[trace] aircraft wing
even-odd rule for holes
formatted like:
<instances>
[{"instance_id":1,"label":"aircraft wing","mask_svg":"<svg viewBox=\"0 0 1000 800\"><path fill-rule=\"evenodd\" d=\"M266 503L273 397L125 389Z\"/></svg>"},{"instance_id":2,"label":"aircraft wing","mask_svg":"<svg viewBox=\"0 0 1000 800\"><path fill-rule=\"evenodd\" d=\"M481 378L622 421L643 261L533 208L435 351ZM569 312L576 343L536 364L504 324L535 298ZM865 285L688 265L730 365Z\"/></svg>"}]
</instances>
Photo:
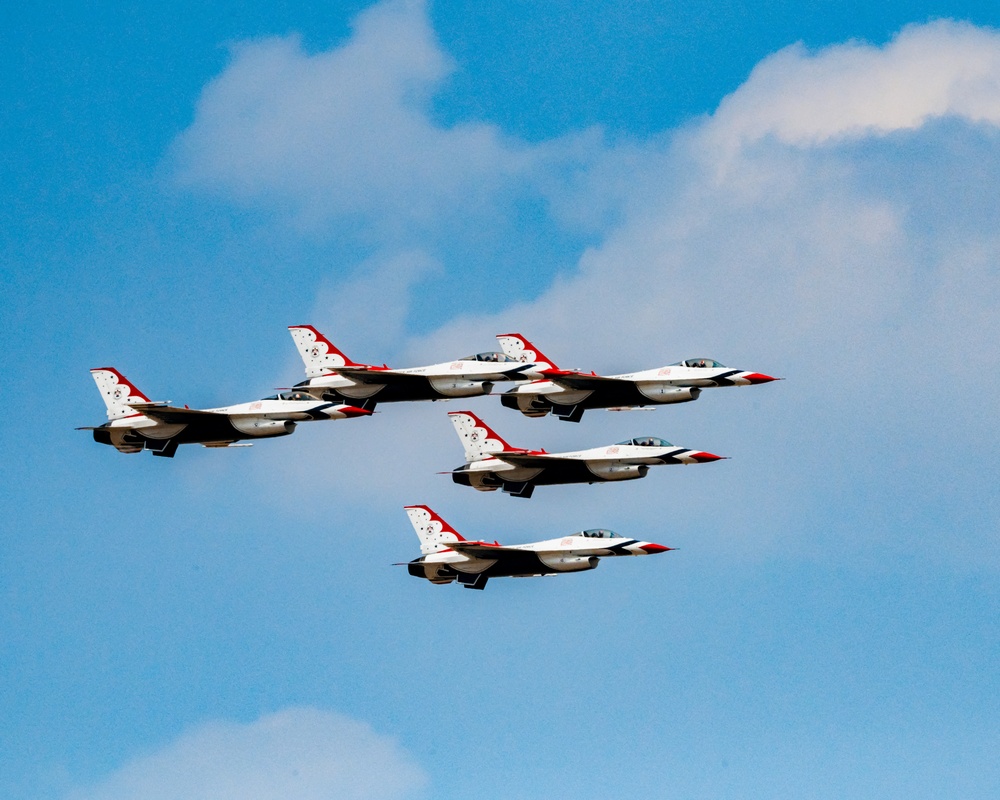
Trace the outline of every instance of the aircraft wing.
<instances>
[{"instance_id":1,"label":"aircraft wing","mask_svg":"<svg viewBox=\"0 0 1000 800\"><path fill-rule=\"evenodd\" d=\"M553 370L542 373L546 379L570 389L591 391L614 388L630 388L635 386L634 381L606 377L594 374L589 374L560 370Z\"/></svg>"},{"instance_id":2,"label":"aircraft wing","mask_svg":"<svg viewBox=\"0 0 1000 800\"><path fill-rule=\"evenodd\" d=\"M432 376L477 381L490 381L515 380L520 379L521 374L535 367L533 363L509 365L495 364L491 369L489 364L481 362L477 365L481 368L462 372L454 373L450 372Z\"/></svg>"},{"instance_id":3,"label":"aircraft wing","mask_svg":"<svg viewBox=\"0 0 1000 800\"><path fill-rule=\"evenodd\" d=\"M418 386L427 386L427 376L404 373L389 369L370 369L354 367L335 367L332 371L358 383L397 386L401 387Z\"/></svg>"},{"instance_id":4,"label":"aircraft wing","mask_svg":"<svg viewBox=\"0 0 1000 800\"><path fill-rule=\"evenodd\" d=\"M527 468L539 468L570 465L575 466L583 464L590 466L637 465L647 465L651 463L650 456L644 455L605 457L568 457L556 454L539 454L496 452L491 455L504 462L515 466Z\"/></svg>"},{"instance_id":5,"label":"aircraft wing","mask_svg":"<svg viewBox=\"0 0 1000 800\"><path fill-rule=\"evenodd\" d=\"M229 415L216 412L173 407L164 404L146 403L136 403L129 405L132 409L165 424L188 424L207 421L212 418L221 418L228 419Z\"/></svg>"},{"instance_id":6,"label":"aircraft wing","mask_svg":"<svg viewBox=\"0 0 1000 800\"><path fill-rule=\"evenodd\" d=\"M494 376L505 377L509 378L516 377L529 370L536 368L536 364L531 361L526 363L520 363L503 368L497 369L488 374Z\"/></svg>"},{"instance_id":7,"label":"aircraft wing","mask_svg":"<svg viewBox=\"0 0 1000 800\"><path fill-rule=\"evenodd\" d=\"M581 459L572 459L556 455L512 452L500 451L490 454L498 459L514 466L534 468L546 467L559 463L579 463Z\"/></svg>"},{"instance_id":8,"label":"aircraft wing","mask_svg":"<svg viewBox=\"0 0 1000 800\"><path fill-rule=\"evenodd\" d=\"M449 547L460 554L475 558L492 559L500 559L514 555L522 555L526 552L522 549L507 547L496 544L480 542L457 541L448 543Z\"/></svg>"}]
</instances>

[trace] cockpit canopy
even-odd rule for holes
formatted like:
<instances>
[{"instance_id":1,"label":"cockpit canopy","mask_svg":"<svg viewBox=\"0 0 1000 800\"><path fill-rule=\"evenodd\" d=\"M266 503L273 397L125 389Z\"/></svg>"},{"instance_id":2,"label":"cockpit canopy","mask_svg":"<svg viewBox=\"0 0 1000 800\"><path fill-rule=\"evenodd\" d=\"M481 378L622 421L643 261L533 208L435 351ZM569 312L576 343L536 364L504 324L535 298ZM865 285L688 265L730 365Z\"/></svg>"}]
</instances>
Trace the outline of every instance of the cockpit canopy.
<instances>
[{"instance_id":1,"label":"cockpit canopy","mask_svg":"<svg viewBox=\"0 0 1000 800\"><path fill-rule=\"evenodd\" d=\"M281 400L304 401L314 401L317 399L306 392L296 391L286 391L275 395L262 398L264 400Z\"/></svg>"},{"instance_id":2,"label":"cockpit canopy","mask_svg":"<svg viewBox=\"0 0 1000 800\"><path fill-rule=\"evenodd\" d=\"M714 360L705 358L693 358L670 365L672 366L677 366L697 368L726 368L723 364Z\"/></svg>"},{"instance_id":3,"label":"cockpit canopy","mask_svg":"<svg viewBox=\"0 0 1000 800\"><path fill-rule=\"evenodd\" d=\"M649 436L645 437L640 437L616 443L619 445L632 445L648 447L674 447L671 443L659 437L654 437Z\"/></svg>"},{"instance_id":4,"label":"cockpit canopy","mask_svg":"<svg viewBox=\"0 0 1000 800\"><path fill-rule=\"evenodd\" d=\"M500 352L484 352L464 357L462 360L467 361L473 361L497 363L516 363L518 360Z\"/></svg>"},{"instance_id":5,"label":"cockpit canopy","mask_svg":"<svg viewBox=\"0 0 1000 800\"><path fill-rule=\"evenodd\" d=\"M605 539L622 538L626 538L613 531L605 529L590 529L580 532L578 535L589 538L601 538Z\"/></svg>"}]
</instances>

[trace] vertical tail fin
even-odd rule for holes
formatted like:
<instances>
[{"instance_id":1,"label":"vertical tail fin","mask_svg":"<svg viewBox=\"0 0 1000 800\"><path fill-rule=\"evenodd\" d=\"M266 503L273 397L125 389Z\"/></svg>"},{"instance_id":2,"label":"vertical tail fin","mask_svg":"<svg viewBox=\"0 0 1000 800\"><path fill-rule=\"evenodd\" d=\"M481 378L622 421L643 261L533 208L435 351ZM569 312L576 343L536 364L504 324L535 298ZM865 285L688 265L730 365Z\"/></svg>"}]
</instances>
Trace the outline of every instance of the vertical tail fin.
<instances>
[{"instance_id":1,"label":"vertical tail fin","mask_svg":"<svg viewBox=\"0 0 1000 800\"><path fill-rule=\"evenodd\" d=\"M468 410L458 412L449 412L449 416L462 443L468 461L476 461L481 460L496 452L515 449L474 414Z\"/></svg>"},{"instance_id":2,"label":"vertical tail fin","mask_svg":"<svg viewBox=\"0 0 1000 800\"><path fill-rule=\"evenodd\" d=\"M496 336L504 353L508 356L523 363L535 362L538 366L539 371L546 369L557 369L559 368L530 342L520 334L515 333L501 334Z\"/></svg>"},{"instance_id":3,"label":"vertical tail fin","mask_svg":"<svg viewBox=\"0 0 1000 800\"><path fill-rule=\"evenodd\" d=\"M348 366L364 366L354 362L335 346L321 333L310 325L289 326L289 330L306 368L307 377L317 377L337 367Z\"/></svg>"},{"instance_id":4,"label":"vertical tail fin","mask_svg":"<svg viewBox=\"0 0 1000 800\"><path fill-rule=\"evenodd\" d=\"M424 505L405 506L410 521L421 543L421 554L428 554L447 549L451 542L464 541L463 537L429 507Z\"/></svg>"},{"instance_id":5,"label":"vertical tail fin","mask_svg":"<svg viewBox=\"0 0 1000 800\"><path fill-rule=\"evenodd\" d=\"M107 407L107 415L110 420L120 419L138 413L130 407L128 403L150 403L149 399L115 368L107 367L91 369L91 373Z\"/></svg>"}]
</instances>

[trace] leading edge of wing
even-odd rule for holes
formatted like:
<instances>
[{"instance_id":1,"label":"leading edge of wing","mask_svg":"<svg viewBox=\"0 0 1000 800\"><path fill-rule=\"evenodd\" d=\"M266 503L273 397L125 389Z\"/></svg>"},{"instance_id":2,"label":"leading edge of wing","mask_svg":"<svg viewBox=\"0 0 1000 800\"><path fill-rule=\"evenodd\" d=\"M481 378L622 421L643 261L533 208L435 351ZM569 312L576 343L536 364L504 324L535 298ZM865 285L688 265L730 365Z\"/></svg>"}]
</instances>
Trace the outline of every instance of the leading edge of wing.
<instances>
[{"instance_id":1,"label":"leading edge of wing","mask_svg":"<svg viewBox=\"0 0 1000 800\"><path fill-rule=\"evenodd\" d=\"M217 413L219 412L180 408L159 404L136 403L129 407L146 416L168 424L185 424L205 420L209 418L228 418L228 415Z\"/></svg>"},{"instance_id":2,"label":"leading edge of wing","mask_svg":"<svg viewBox=\"0 0 1000 800\"><path fill-rule=\"evenodd\" d=\"M523 549L482 542L457 541L447 543L449 548L463 555L477 558L498 559L515 554L524 554Z\"/></svg>"},{"instance_id":3,"label":"leading edge of wing","mask_svg":"<svg viewBox=\"0 0 1000 800\"><path fill-rule=\"evenodd\" d=\"M540 467L552 465L554 463L562 462L579 461L579 459L572 459L561 456L544 453L528 453L504 451L500 451L489 454L498 459L513 466L528 467Z\"/></svg>"},{"instance_id":4,"label":"leading edge of wing","mask_svg":"<svg viewBox=\"0 0 1000 800\"><path fill-rule=\"evenodd\" d=\"M337 367L331 368L332 372L354 381L366 384L411 386L417 384L426 384L427 380L425 376L399 372L389 369L378 368L374 369L350 367Z\"/></svg>"},{"instance_id":5,"label":"leading edge of wing","mask_svg":"<svg viewBox=\"0 0 1000 800\"><path fill-rule=\"evenodd\" d=\"M607 389L613 386L634 386L634 381L620 379L591 374L558 370L552 370L542 373L544 378L554 383L576 390L592 390Z\"/></svg>"}]
</instances>

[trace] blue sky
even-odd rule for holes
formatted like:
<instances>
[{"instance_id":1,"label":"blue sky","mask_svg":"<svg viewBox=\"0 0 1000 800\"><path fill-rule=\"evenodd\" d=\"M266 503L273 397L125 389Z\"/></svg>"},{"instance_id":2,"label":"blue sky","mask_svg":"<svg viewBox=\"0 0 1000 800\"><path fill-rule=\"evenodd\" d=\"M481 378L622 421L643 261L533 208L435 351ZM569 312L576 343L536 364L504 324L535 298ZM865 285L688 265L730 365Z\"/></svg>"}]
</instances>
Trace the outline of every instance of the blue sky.
<instances>
[{"instance_id":1,"label":"blue sky","mask_svg":"<svg viewBox=\"0 0 1000 800\"><path fill-rule=\"evenodd\" d=\"M27 798L503 797L995 797L1000 786L1000 599L996 471L999 328L1000 12L986 3L826 4L511 3L498 5L393 3L190 5L163 10L101 4L10 9L3 18L0 310L7 427L1 440L0 795ZM475 493L436 474L462 460L445 413L464 403L383 406L374 418L300 428L294 436L231 452L184 447L173 461L118 454L72 428L101 423L104 411L87 369L113 363L151 397L205 407L252 399L302 378L286 325L313 322L355 359L410 367L495 347L493 334L519 329L562 366L622 372L700 355L789 379L753 389L706 391L697 403L634 414L588 413L580 425L522 418L487 397L466 403L515 444L574 449L649 433L733 458L620 485L542 489L530 501ZM680 549L552 580L494 581L484 593L428 585L389 565L419 552L401 506L428 502L461 532L519 542L601 525Z\"/></svg>"}]
</instances>

